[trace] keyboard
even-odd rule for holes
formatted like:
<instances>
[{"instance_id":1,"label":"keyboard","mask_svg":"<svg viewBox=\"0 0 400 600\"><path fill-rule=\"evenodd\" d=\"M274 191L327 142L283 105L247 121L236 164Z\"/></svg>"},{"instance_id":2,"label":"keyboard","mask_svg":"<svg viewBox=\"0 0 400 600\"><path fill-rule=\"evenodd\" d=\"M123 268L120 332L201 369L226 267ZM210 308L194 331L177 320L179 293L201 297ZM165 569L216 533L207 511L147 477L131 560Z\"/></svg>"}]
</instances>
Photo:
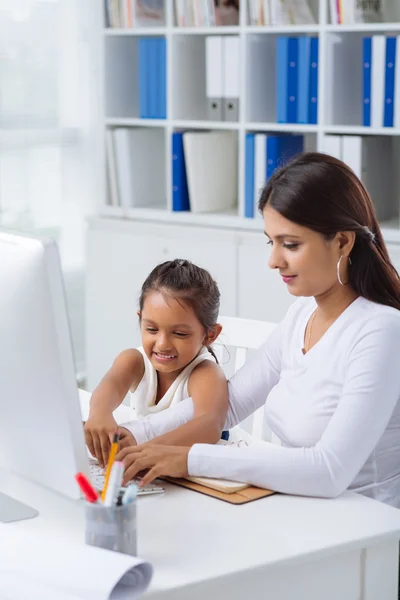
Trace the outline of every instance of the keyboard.
<instances>
[{"instance_id":1,"label":"keyboard","mask_svg":"<svg viewBox=\"0 0 400 600\"><path fill-rule=\"evenodd\" d=\"M105 478L103 470L94 459L89 458L90 479L94 487L99 491L103 490ZM152 483L138 489L137 495L140 496L163 493L166 489L156 484ZM136 479L131 481L134 482L139 483L141 479ZM122 491L126 489L125 487L121 487Z\"/></svg>"}]
</instances>

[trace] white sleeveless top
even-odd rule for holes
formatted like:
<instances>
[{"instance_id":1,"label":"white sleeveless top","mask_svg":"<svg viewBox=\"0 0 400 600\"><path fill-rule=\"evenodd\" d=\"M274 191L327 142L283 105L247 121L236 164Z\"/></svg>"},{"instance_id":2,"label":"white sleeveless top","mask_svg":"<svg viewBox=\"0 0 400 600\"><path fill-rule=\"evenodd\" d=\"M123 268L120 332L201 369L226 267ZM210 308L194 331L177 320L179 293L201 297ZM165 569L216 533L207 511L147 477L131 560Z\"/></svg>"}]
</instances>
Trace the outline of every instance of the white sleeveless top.
<instances>
[{"instance_id":1,"label":"white sleeveless top","mask_svg":"<svg viewBox=\"0 0 400 600\"><path fill-rule=\"evenodd\" d=\"M143 357L145 370L143 376L136 389L130 391L130 401L131 409L135 410L136 416L141 418L151 414L160 412L176 404L189 397L188 390L188 380L194 368L199 364L205 360L211 360L215 362L213 356L204 346L199 353L182 371L171 385L163 397L156 403L158 383L157 372L141 346L138 349L141 353Z\"/></svg>"}]
</instances>

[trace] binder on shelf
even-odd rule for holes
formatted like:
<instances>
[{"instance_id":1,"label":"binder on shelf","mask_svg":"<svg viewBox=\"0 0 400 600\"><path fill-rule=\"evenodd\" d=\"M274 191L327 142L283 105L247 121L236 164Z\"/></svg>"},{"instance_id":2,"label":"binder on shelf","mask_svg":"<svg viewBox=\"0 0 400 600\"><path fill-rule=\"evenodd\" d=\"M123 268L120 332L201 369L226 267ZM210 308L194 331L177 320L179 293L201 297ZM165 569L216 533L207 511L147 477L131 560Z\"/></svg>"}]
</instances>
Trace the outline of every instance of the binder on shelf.
<instances>
[{"instance_id":1,"label":"binder on shelf","mask_svg":"<svg viewBox=\"0 0 400 600\"><path fill-rule=\"evenodd\" d=\"M383 127L392 127L394 123L394 103L395 81L395 71L396 49L396 37L388 37L386 39L386 53L385 86L385 91L384 118Z\"/></svg>"},{"instance_id":2,"label":"binder on shelf","mask_svg":"<svg viewBox=\"0 0 400 600\"><path fill-rule=\"evenodd\" d=\"M214 131L210 132L185 132L183 136L186 168L191 211L194 213L215 212L225 211L234 207L237 202L237 179L236 175L238 166L237 139L235 133L224 131Z\"/></svg>"},{"instance_id":3,"label":"binder on shelf","mask_svg":"<svg viewBox=\"0 0 400 600\"><path fill-rule=\"evenodd\" d=\"M172 135L172 183L173 187L172 196L172 210L176 212L185 211L190 211L190 206L186 171L183 141L183 132L174 132Z\"/></svg>"},{"instance_id":4,"label":"binder on shelf","mask_svg":"<svg viewBox=\"0 0 400 600\"><path fill-rule=\"evenodd\" d=\"M139 79L138 83L139 87L139 117L144 119L149 118L151 113L150 100L151 93L149 73L150 71L150 44L151 40L147 38L140 38L138 44L139 44L138 49L138 69Z\"/></svg>"},{"instance_id":5,"label":"binder on shelf","mask_svg":"<svg viewBox=\"0 0 400 600\"><path fill-rule=\"evenodd\" d=\"M385 56L386 44L385 35L378 34L372 36L372 54L371 77L371 127L378 128L383 126L384 108L385 76Z\"/></svg>"},{"instance_id":6,"label":"binder on shelf","mask_svg":"<svg viewBox=\"0 0 400 600\"><path fill-rule=\"evenodd\" d=\"M302 135L288 135L283 134L279 135L267 135L267 148L266 153L267 157L266 176L267 181L272 175L276 168L278 168L282 166L295 156L303 151L303 145L304 143Z\"/></svg>"},{"instance_id":7,"label":"binder on shelf","mask_svg":"<svg viewBox=\"0 0 400 600\"><path fill-rule=\"evenodd\" d=\"M148 90L148 97L147 118L157 118L159 107L159 98L158 89L160 81L161 71L161 67L159 59L159 48L158 44L159 40L155 38L147 39L147 65L146 77Z\"/></svg>"},{"instance_id":8,"label":"binder on shelf","mask_svg":"<svg viewBox=\"0 0 400 600\"><path fill-rule=\"evenodd\" d=\"M288 105L287 101L288 91L288 52L289 38L286 36L278 36L277 40L276 63L276 99L277 123L288 123Z\"/></svg>"},{"instance_id":9,"label":"binder on shelf","mask_svg":"<svg viewBox=\"0 0 400 600\"><path fill-rule=\"evenodd\" d=\"M254 208L254 216L258 216L258 204L260 193L266 182L267 149L267 135L262 133L257 133L255 136L254 161L254 198L253 202Z\"/></svg>"},{"instance_id":10,"label":"binder on shelf","mask_svg":"<svg viewBox=\"0 0 400 600\"><path fill-rule=\"evenodd\" d=\"M311 91L310 79L311 69L311 38L308 36L300 36L298 40L298 87L297 118L297 123L306 124L309 122L309 106Z\"/></svg>"},{"instance_id":11,"label":"binder on shelf","mask_svg":"<svg viewBox=\"0 0 400 600\"><path fill-rule=\"evenodd\" d=\"M298 100L297 95L298 73L298 39L294 37L289 37L288 46L288 94L287 101L288 105L287 112L287 123L296 123L297 119L297 106Z\"/></svg>"},{"instance_id":12,"label":"binder on shelf","mask_svg":"<svg viewBox=\"0 0 400 600\"><path fill-rule=\"evenodd\" d=\"M291 135L283 134L273 135L258 133L247 133L245 144L245 218L253 218L257 213L257 209L260 192L275 170L285 164L295 156L303 151L304 139L302 135Z\"/></svg>"},{"instance_id":13,"label":"binder on shelf","mask_svg":"<svg viewBox=\"0 0 400 600\"><path fill-rule=\"evenodd\" d=\"M363 126L371 126L371 75L372 71L371 67L372 57L372 37L365 37L363 40Z\"/></svg>"},{"instance_id":14,"label":"binder on shelf","mask_svg":"<svg viewBox=\"0 0 400 600\"><path fill-rule=\"evenodd\" d=\"M311 37L310 46L310 65L309 88L309 103L308 124L318 124L318 90L319 68L319 37Z\"/></svg>"},{"instance_id":15,"label":"binder on shelf","mask_svg":"<svg viewBox=\"0 0 400 600\"><path fill-rule=\"evenodd\" d=\"M109 204L113 206L120 206L119 197L117 174L117 167L113 135L113 129L106 129L105 136L106 155L107 173L107 177L109 188Z\"/></svg>"},{"instance_id":16,"label":"binder on shelf","mask_svg":"<svg viewBox=\"0 0 400 600\"><path fill-rule=\"evenodd\" d=\"M239 36L224 36L222 39L223 49L222 53L223 57L223 88L222 92L223 102L223 106L222 115L224 120L229 121L239 121L240 73L240 40Z\"/></svg>"},{"instance_id":17,"label":"binder on shelf","mask_svg":"<svg viewBox=\"0 0 400 600\"><path fill-rule=\"evenodd\" d=\"M129 128L118 127L113 130L114 140L114 146L117 168L117 177L119 193L119 203L122 207L127 208L134 206L133 172L131 144L132 130Z\"/></svg>"},{"instance_id":18,"label":"binder on shelf","mask_svg":"<svg viewBox=\"0 0 400 600\"><path fill-rule=\"evenodd\" d=\"M254 218L254 171L255 173L254 164L255 142L255 133L247 133L245 140L245 218Z\"/></svg>"},{"instance_id":19,"label":"binder on shelf","mask_svg":"<svg viewBox=\"0 0 400 600\"><path fill-rule=\"evenodd\" d=\"M157 118L162 119L166 119L167 115L167 76L166 53L166 38L161 38L156 41L158 48L158 54L159 74L158 89L157 93L158 101Z\"/></svg>"},{"instance_id":20,"label":"binder on shelf","mask_svg":"<svg viewBox=\"0 0 400 600\"><path fill-rule=\"evenodd\" d=\"M396 47L395 70L395 79L394 102L394 127L400 130L400 35L398 35L396 39Z\"/></svg>"},{"instance_id":21,"label":"binder on shelf","mask_svg":"<svg viewBox=\"0 0 400 600\"><path fill-rule=\"evenodd\" d=\"M155 118L162 119L166 119L166 42L165 38L147 38L143 37L139 39L138 66L139 79L138 83L139 89L139 114L140 118L149 119Z\"/></svg>"},{"instance_id":22,"label":"binder on shelf","mask_svg":"<svg viewBox=\"0 0 400 600\"><path fill-rule=\"evenodd\" d=\"M222 112L223 82L223 41L222 36L209 36L205 38L206 60L206 90L207 112L207 120L218 121L222 120L223 110Z\"/></svg>"}]
</instances>

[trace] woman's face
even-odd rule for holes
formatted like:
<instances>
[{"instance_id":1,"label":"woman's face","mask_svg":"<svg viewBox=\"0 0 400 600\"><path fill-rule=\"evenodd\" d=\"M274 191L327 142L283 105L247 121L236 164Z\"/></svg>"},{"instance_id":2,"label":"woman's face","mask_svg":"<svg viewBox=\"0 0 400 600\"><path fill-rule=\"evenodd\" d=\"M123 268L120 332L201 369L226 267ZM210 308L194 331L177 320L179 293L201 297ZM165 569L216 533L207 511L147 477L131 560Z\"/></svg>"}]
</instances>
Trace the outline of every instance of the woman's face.
<instances>
[{"instance_id":1,"label":"woman's face","mask_svg":"<svg viewBox=\"0 0 400 600\"><path fill-rule=\"evenodd\" d=\"M296 224L284 217L274 209L267 205L263 212L265 233L271 246L271 252L268 263L270 268L278 269L283 281L287 286L290 293L295 296L319 296L326 293L339 284L337 277L337 264L341 253L337 236L330 240L308 228ZM341 277L348 279L344 264L341 271Z\"/></svg>"}]
</instances>

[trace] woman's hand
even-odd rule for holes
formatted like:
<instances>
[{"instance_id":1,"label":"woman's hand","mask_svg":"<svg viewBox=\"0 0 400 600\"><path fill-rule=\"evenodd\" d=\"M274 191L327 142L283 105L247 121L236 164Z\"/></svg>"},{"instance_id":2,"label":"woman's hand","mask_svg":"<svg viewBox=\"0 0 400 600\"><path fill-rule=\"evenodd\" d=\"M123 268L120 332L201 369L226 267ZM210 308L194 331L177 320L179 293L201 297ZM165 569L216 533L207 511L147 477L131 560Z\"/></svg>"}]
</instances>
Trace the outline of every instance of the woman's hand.
<instances>
[{"instance_id":1,"label":"woman's hand","mask_svg":"<svg viewBox=\"0 0 400 600\"><path fill-rule=\"evenodd\" d=\"M126 448L134 446L138 446L135 438L131 432L126 428L122 426L118 426L119 442L119 451Z\"/></svg>"},{"instance_id":2,"label":"woman's hand","mask_svg":"<svg viewBox=\"0 0 400 600\"><path fill-rule=\"evenodd\" d=\"M139 487L142 487L150 483L159 476L166 475L176 477L184 477L188 475L188 459L189 447L181 447L157 445L149 443L138 446L126 448L117 453L116 460L123 462L125 469L123 481L124 485L129 481L134 478L142 471L147 471L142 478Z\"/></svg>"}]
</instances>

